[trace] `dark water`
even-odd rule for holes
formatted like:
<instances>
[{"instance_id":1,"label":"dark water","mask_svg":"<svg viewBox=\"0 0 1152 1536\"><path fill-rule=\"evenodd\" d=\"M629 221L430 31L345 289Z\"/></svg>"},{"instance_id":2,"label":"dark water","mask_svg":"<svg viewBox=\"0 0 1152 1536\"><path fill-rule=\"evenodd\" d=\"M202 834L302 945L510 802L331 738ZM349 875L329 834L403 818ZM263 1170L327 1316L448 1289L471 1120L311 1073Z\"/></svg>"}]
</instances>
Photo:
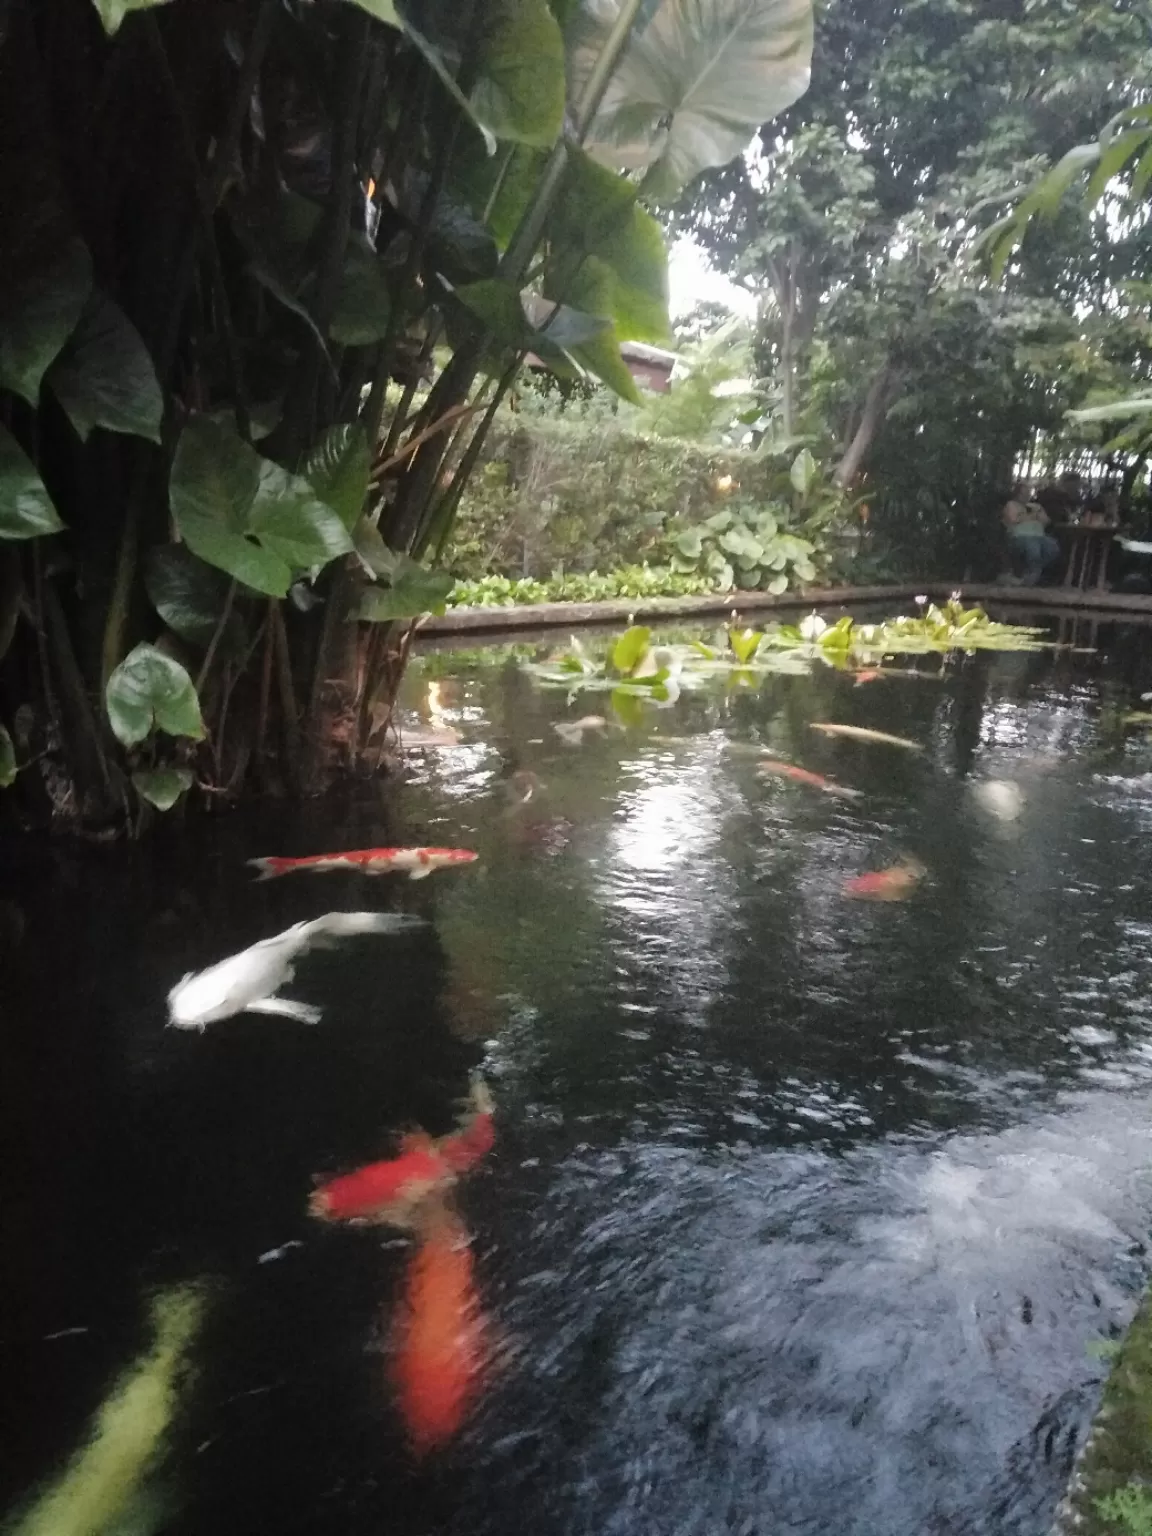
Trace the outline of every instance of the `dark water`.
<instances>
[{"instance_id":1,"label":"dark water","mask_svg":"<svg viewBox=\"0 0 1152 1536\"><path fill-rule=\"evenodd\" d=\"M170 827L148 848L74 852L36 841L2 849L0 915L3 1260L0 1283L0 1491L7 1509L64 1464L120 1370L146 1345L145 1300L153 1288L203 1276L212 1297L162 1460L133 1532L615 1536L823 1533L860 1536L1045 1533L1107 1368L1098 1346L1125 1324L1146 1274L1152 1179L1152 740L1120 720L1152 683L1147 634L1119 632L1107 653L984 656L949 665L944 680L773 677L759 690L691 694L637 726L566 746L549 727L605 706L541 691L509 660L430 655L410 678L410 705L423 704L431 681L463 745L411 758L407 780L369 783L335 802ZM318 1229L305 1214L312 1176L386 1155L405 1126L446 1130L472 1068L484 1067L498 1103L498 1149L459 1191L501 1363L454 1447L415 1469L405 1454L387 1384L386 1339L407 1249L389 1232ZM319 1026L247 1016L190 1035L164 1029L164 994L180 976L323 910L383 906L425 915L429 927L398 938L361 938L303 961L289 994L324 1006ZM476 847L481 862L419 883L328 875L250 886L244 857L409 841ZM846 901L843 879L914 854L931 877L901 905ZM756 773L755 741L867 792L851 803ZM810 719L866 723L927 743L924 756L817 736ZM1019 786L1020 816L1001 820L974 786L990 778ZM541 787L518 808L507 780L529 769Z\"/></svg>"}]
</instances>

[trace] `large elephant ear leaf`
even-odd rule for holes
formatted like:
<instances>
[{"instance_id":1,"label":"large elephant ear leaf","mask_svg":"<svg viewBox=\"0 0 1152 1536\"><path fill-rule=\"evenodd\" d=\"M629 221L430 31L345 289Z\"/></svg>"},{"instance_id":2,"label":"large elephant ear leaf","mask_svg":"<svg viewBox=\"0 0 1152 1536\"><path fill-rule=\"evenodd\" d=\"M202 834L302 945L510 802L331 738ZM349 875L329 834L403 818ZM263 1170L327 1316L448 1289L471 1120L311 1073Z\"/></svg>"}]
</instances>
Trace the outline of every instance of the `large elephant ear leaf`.
<instances>
[{"instance_id":1,"label":"large elephant ear leaf","mask_svg":"<svg viewBox=\"0 0 1152 1536\"><path fill-rule=\"evenodd\" d=\"M257 591L276 598L285 596L291 583L292 569L280 555L257 544L249 535L249 521L261 479L262 458L234 433L206 418L196 418L184 428L174 457L169 484L170 505L180 534L195 555Z\"/></svg>"},{"instance_id":2,"label":"large elephant ear leaf","mask_svg":"<svg viewBox=\"0 0 1152 1536\"><path fill-rule=\"evenodd\" d=\"M15 780L17 772L17 766L14 746L11 736L6 727L0 724L0 788L8 788Z\"/></svg>"},{"instance_id":3,"label":"large elephant ear leaf","mask_svg":"<svg viewBox=\"0 0 1152 1536\"><path fill-rule=\"evenodd\" d=\"M48 386L56 396L83 441L96 426L159 443L164 401L150 356L138 332L118 306L104 294L92 294L75 331L47 375Z\"/></svg>"},{"instance_id":4,"label":"large elephant ear leaf","mask_svg":"<svg viewBox=\"0 0 1152 1536\"><path fill-rule=\"evenodd\" d=\"M637 28L609 84L589 133L587 146L598 160L619 169L646 172L643 188L652 197L668 200L703 170L728 163L746 147L760 125L794 102L809 86L813 37L812 0L709 0L660 0L647 23ZM619 0L587 0L572 25L569 58L572 96L577 100L619 14Z\"/></svg>"},{"instance_id":5,"label":"large elephant ear leaf","mask_svg":"<svg viewBox=\"0 0 1152 1536\"><path fill-rule=\"evenodd\" d=\"M94 0L94 4L106 31L110 35L115 35L126 16L137 10L144 10L166 2L166 0Z\"/></svg>"},{"instance_id":6,"label":"large elephant ear leaf","mask_svg":"<svg viewBox=\"0 0 1152 1536\"><path fill-rule=\"evenodd\" d=\"M0 387L7 388L35 407L44 374L58 356L81 317L93 286L90 256L81 241L73 240L66 245L56 261L0 298Z\"/></svg>"},{"instance_id":7,"label":"large elephant ear leaf","mask_svg":"<svg viewBox=\"0 0 1152 1536\"><path fill-rule=\"evenodd\" d=\"M355 529L360 519L368 493L371 470L371 458L366 434L358 423L337 424L328 429L303 464L303 474L317 498L333 510L350 533Z\"/></svg>"},{"instance_id":8,"label":"large elephant ear leaf","mask_svg":"<svg viewBox=\"0 0 1152 1536\"><path fill-rule=\"evenodd\" d=\"M184 667L154 646L142 642L112 672L106 688L106 704L111 727L123 746L130 748L145 740L154 727L173 735L199 740L205 735L198 698L192 681Z\"/></svg>"},{"instance_id":9,"label":"large elephant ear leaf","mask_svg":"<svg viewBox=\"0 0 1152 1536\"><path fill-rule=\"evenodd\" d=\"M380 622L417 617L426 613L444 613L448 595L454 584L454 578L448 570L427 568L404 554L398 554L393 558L389 586L369 586L363 591L356 617L362 620Z\"/></svg>"},{"instance_id":10,"label":"large elephant ear leaf","mask_svg":"<svg viewBox=\"0 0 1152 1536\"><path fill-rule=\"evenodd\" d=\"M551 147L562 129L565 104L565 60L562 33L545 0L484 0L488 14L487 34L481 45L481 71L470 102L477 119L499 138L542 147Z\"/></svg>"},{"instance_id":11,"label":"large elephant ear leaf","mask_svg":"<svg viewBox=\"0 0 1152 1536\"><path fill-rule=\"evenodd\" d=\"M0 424L0 539L24 539L58 532L64 527L36 468L7 428Z\"/></svg>"}]
</instances>

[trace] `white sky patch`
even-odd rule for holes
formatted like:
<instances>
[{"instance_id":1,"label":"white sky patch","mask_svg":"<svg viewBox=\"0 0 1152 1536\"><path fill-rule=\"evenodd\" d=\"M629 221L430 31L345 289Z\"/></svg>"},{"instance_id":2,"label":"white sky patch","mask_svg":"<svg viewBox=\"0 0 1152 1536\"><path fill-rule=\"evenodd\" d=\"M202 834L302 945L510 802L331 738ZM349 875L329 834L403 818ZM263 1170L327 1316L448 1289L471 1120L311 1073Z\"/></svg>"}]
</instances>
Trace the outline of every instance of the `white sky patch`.
<instances>
[{"instance_id":1,"label":"white sky patch","mask_svg":"<svg viewBox=\"0 0 1152 1536\"><path fill-rule=\"evenodd\" d=\"M756 313L756 298L712 268L703 249L688 237L680 237L672 246L669 259L670 312L673 318L686 314L700 301L710 301L724 305L734 313L751 319Z\"/></svg>"}]
</instances>

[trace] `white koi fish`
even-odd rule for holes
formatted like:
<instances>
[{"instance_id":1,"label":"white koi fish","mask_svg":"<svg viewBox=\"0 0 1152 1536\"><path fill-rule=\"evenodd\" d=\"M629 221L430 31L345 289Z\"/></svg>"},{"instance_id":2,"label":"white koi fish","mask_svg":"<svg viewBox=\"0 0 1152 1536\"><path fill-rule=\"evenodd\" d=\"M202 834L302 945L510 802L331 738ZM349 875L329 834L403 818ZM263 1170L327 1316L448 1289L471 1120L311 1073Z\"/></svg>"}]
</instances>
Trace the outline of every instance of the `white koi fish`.
<instances>
[{"instance_id":1,"label":"white koi fish","mask_svg":"<svg viewBox=\"0 0 1152 1536\"><path fill-rule=\"evenodd\" d=\"M921 744L881 731L870 728L851 725L822 722L812 722L810 728L820 731L828 735L837 735L857 740L889 745L916 752L924 750Z\"/></svg>"},{"instance_id":2,"label":"white koi fish","mask_svg":"<svg viewBox=\"0 0 1152 1536\"><path fill-rule=\"evenodd\" d=\"M608 722L603 716L589 715L572 722L554 722L553 729L567 744L580 745L586 732L593 731L601 731L607 728Z\"/></svg>"},{"instance_id":3,"label":"white koi fish","mask_svg":"<svg viewBox=\"0 0 1152 1536\"><path fill-rule=\"evenodd\" d=\"M308 922L298 923L281 933L258 943L198 973L188 973L168 994L169 1024L177 1028L202 1030L208 1024L245 1012L285 1016L309 1023L319 1022L321 1011L313 1006L274 995L294 977L293 961L310 948L338 938L369 933L392 933L423 924L421 919L405 915L368 912L332 912Z\"/></svg>"}]
</instances>

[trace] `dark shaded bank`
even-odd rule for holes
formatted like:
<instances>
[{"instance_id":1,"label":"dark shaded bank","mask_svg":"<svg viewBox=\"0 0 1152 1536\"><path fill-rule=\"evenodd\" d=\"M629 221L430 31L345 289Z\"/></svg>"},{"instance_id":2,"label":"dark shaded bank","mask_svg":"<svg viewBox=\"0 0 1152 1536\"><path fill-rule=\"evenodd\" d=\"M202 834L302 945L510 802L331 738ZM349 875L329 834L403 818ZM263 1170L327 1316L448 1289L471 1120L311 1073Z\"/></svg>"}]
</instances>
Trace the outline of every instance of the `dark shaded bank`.
<instances>
[{"instance_id":1,"label":"dark shaded bank","mask_svg":"<svg viewBox=\"0 0 1152 1536\"><path fill-rule=\"evenodd\" d=\"M1141 1536L1152 1528L1152 1293L1148 1293L1125 1336L1103 1394L1103 1400L1057 1518L1056 1536L1118 1536Z\"/></svg>"}]
</instances>

